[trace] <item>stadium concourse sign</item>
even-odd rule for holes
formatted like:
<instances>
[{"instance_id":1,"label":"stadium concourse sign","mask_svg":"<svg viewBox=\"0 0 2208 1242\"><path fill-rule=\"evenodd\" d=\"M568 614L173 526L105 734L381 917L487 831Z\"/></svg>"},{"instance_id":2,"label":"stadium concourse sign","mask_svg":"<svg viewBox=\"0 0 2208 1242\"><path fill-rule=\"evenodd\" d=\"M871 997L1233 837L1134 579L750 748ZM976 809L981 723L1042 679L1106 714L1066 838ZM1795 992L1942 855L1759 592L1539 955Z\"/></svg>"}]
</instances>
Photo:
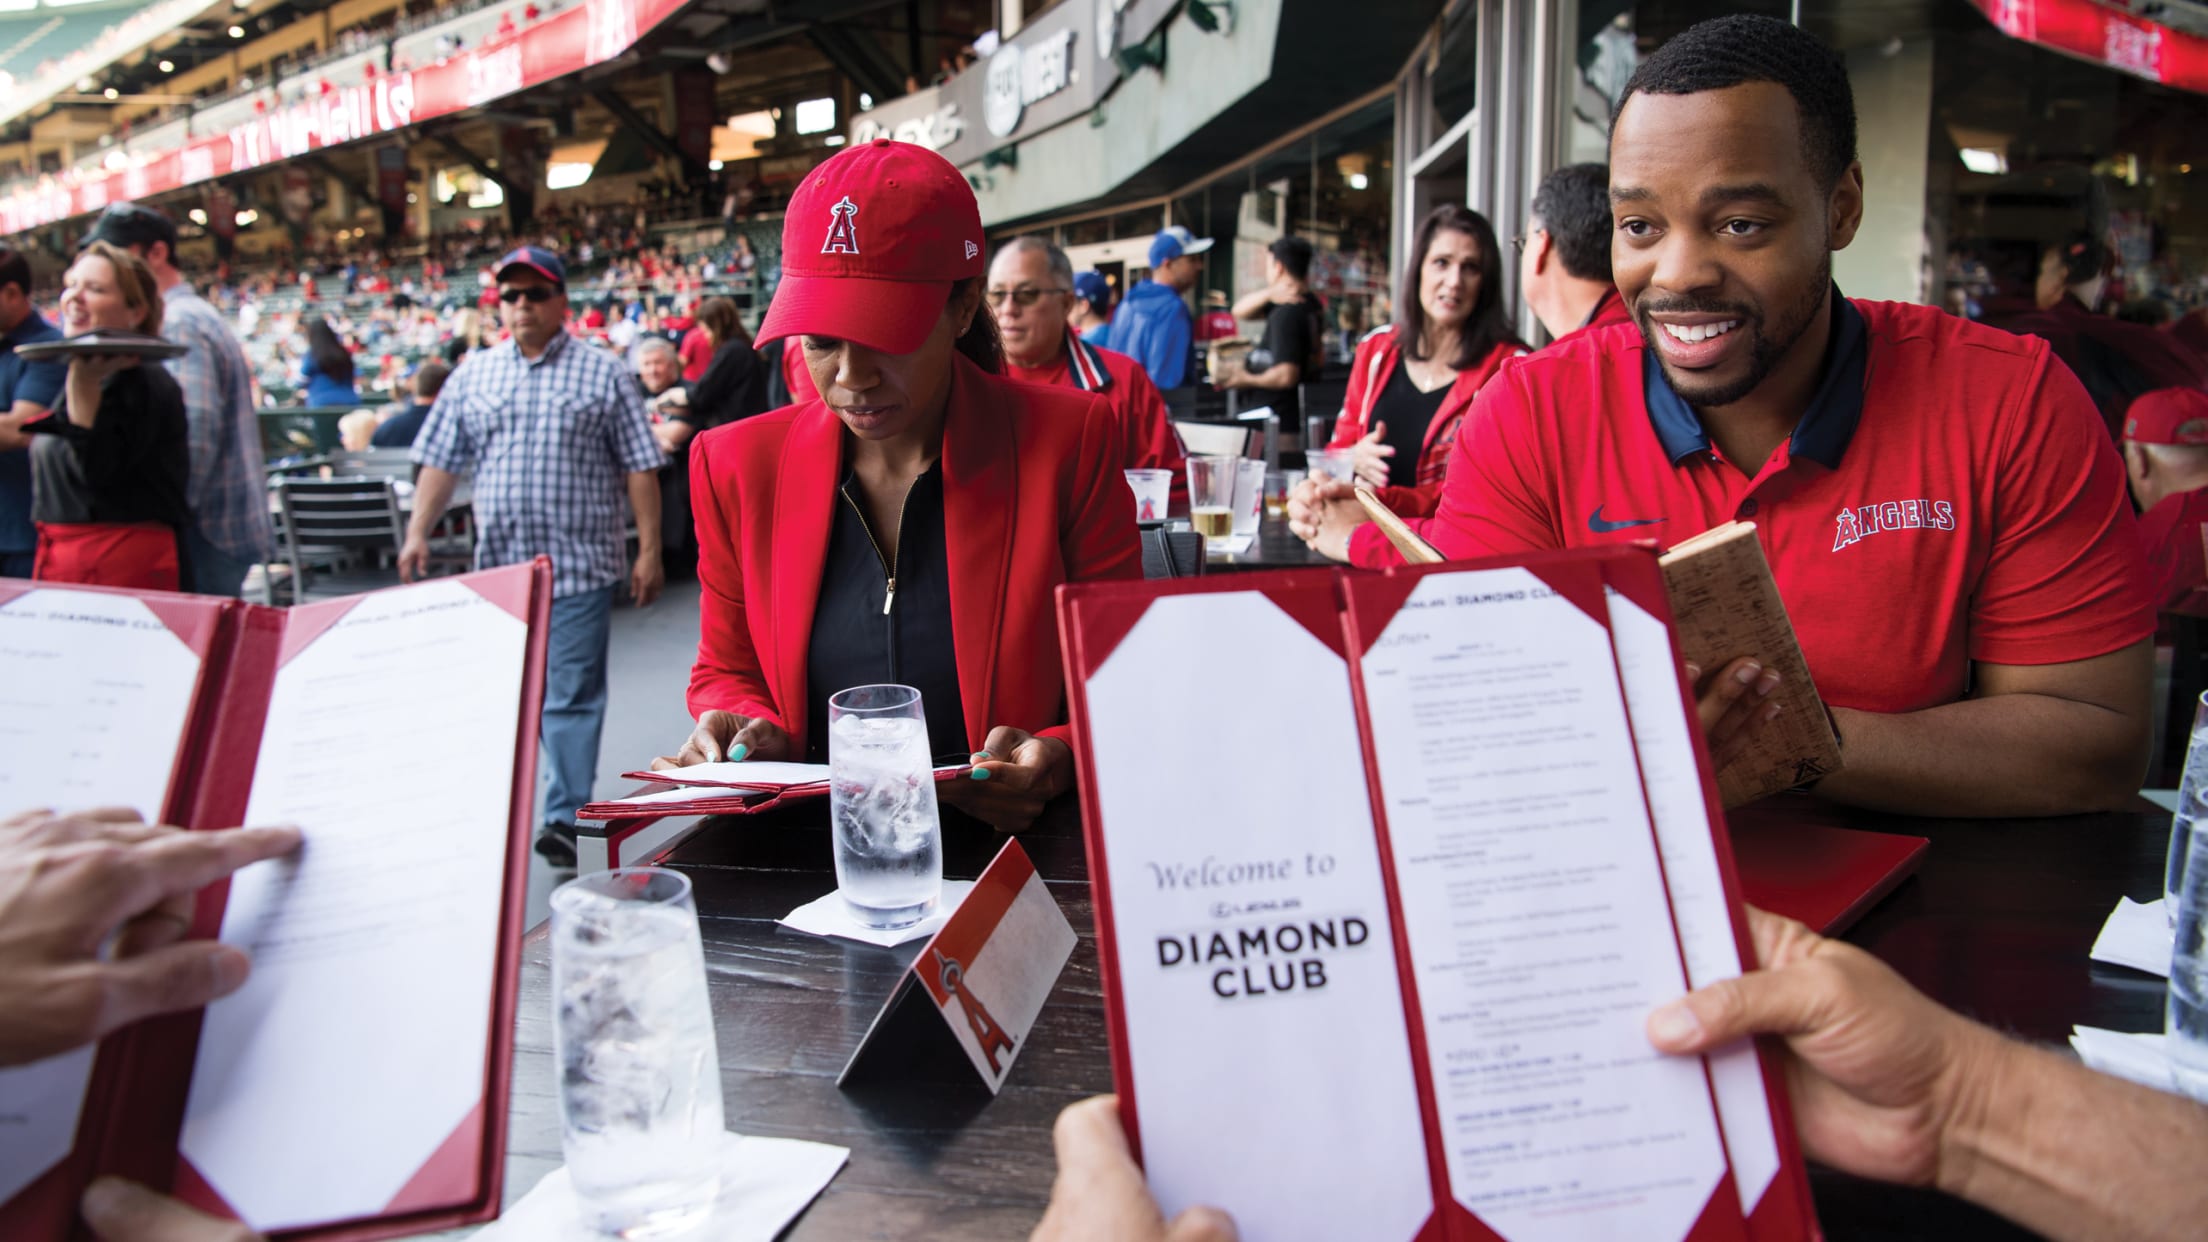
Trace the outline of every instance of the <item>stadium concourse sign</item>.
<instances>
[{"instance_id":1,"label":"stadium concourse sign","mask_svg":"<svg viewBox=\"0 0 2208 1242\"><path fill-rule=\"evenodd\" d=\"M946 83L880 105L856 117L848 136L855 144L885 137L929 147L957 166L972 162L999 148L1089 113L1120 79L1116 52L1149 36L1176 6L1177 0L1069 0L1046 11L982 61Z\"/></svg>"},{"instance_id":2,"label":"stadium concourse sign","mask_svg":"<svg viewBox=\"0 0 2208 1242\"><path fill-rule=\"evenodd\" d=\"M643 34L683 5L685 0L587 0L539 20L506 40L488 44L430 66L342 88L253 118L220 133L190 136L184 145L161 151L127 153L132 163L122 169L48 175L34 185L0 196L0 234L11 234L99 210L112 201L138 199L396 130L510 95L622 54Z\"/></svg>"}]
</instances>

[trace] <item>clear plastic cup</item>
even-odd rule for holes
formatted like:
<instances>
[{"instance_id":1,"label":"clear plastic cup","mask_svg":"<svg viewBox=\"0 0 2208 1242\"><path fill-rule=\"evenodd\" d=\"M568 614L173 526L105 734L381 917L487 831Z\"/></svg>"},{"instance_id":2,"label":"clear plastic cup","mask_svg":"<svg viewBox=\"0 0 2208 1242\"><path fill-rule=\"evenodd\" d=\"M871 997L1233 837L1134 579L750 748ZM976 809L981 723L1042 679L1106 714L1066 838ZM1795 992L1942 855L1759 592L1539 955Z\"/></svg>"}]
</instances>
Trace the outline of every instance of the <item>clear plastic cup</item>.
<instances>
[{"instance_id":1,"label":"clear plastic cup","mask_svg":"<svg viewBox=\"0 0 2208 1242\"><path fill-rule=\"evenodd\" d=\"M1263 513L1266 471L1266 464L1263 460L1246 459L1238 462L1231 531L1234 537L1255 536Z\"/></svg>"},{"instance_id":2,"label":"clear plastic cup","mask_svg":"<svg viewBox=\"0 0 2208 1242\"><path fill-rule=\"evenodd\" d=\"M1222 455L1198 455L1187 458L1192 528L1209 540L1224 539L1232 534L1234 521L1234 501L1239 475L1238 462L1243 459Z\"/></svg>"},{"instance_id":3,"label":"clear plastic cup","mask_svg":"<svg viewBox=\"0 0 2208 1242\"><path fill-rule=\"evenodd\" d=\"M1142 523L1161 522L1167 519L1173 471L1160 469L1128 469L1123 471L1136 499L1137 520Z\"/></svg>"}]
</instances>

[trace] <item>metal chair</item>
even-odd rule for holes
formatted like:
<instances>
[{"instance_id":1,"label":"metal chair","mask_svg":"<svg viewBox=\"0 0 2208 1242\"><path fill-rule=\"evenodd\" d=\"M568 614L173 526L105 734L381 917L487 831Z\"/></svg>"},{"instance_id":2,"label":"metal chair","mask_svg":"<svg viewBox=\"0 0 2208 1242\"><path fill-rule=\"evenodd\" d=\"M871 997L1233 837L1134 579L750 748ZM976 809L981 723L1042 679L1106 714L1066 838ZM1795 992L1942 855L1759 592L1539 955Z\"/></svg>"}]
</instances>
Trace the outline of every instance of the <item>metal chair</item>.
<instances>
[{"instance_id":1,"label":"metal chair","mask_svg":"<svg viewBox=\"0 0 2208 1242\"><path fill-rule=\"evenodd\" d=\"M406 527L393 478L353 477L326 479L284 477L277 480L279 550L290 570L290 603L303 602L312 596L314 576L323 578L323 595L346 595L396 583L396 570L385 566L380 554L388 552L394 561L405 540Z\"/></svg>"},{"instance_id":2,"label":"metal chair","mask_svg":"<svg viewBox=\"0 0 2208 1242\"><path fill-rule=\"evenodd\" d=\"M1192 529L1174 530L1163 523L1142 527L1141 536L1144 578L1149 579L1164 579L1201 576L1205 568L1205 546L1203 537Z\"/></svg>"}]
</instances>

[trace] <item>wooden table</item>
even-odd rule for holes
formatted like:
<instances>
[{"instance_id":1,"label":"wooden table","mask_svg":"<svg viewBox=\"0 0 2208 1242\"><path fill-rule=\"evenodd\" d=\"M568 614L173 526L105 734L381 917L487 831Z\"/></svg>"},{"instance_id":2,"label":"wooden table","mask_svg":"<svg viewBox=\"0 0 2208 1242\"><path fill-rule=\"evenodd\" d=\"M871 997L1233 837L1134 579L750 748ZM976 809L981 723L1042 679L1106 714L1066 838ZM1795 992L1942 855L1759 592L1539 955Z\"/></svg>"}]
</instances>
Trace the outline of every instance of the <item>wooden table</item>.
<instances>
[{"instance_id":1,"label":"wooden table","mask_svg":"<svg viewBox=\"0 0 2208 1242\"><path fill-rule=\"evenodd\" d=\"M779 930L773 919L834 887L821 805L774 817L711 822L668 857L696 883L730 1128L850 1146L851 1162L788 1234L791 1238L1023 1238L1040 1216L1054 1171L1049 1127L1064 1104L1111 1088L1084 850L1071 800L1060 800L1022 840L1081 938L1001 1096L939 1088L846 1095L833 1080L918 944L891 951ZM1848 934L1942 1002L2034 1041L2061 1042L2074 1022L2132 1031L2161 1028L2162 981L2087 961L2090 944L2118 896L2158 897L2168 815L2144 812L2034 821L1921 821L1853 814L1788 797L1763 814L1930 836L1934 843L1919 871ZM525 943L506 1196L511 1203L560 1162L551 1044L548 946L541 927ZM1817 1170L1812 1180L1828 1238L1973 1238L2030 1236L1959 1201ZM946 812L946 876L976 876L1003 838Z\"/></svg>"}]
</instances>

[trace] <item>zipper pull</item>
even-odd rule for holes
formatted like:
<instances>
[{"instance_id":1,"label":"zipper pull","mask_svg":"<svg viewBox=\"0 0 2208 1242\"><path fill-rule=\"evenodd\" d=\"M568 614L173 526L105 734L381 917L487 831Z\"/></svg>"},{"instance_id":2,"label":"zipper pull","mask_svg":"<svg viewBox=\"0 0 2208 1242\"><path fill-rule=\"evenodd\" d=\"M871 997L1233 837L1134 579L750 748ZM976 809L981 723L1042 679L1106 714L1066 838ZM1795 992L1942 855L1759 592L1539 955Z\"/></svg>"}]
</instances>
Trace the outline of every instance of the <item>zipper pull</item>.
<instances>
[{"instance_id":1,"label":"zipper pull","mask_svg":"<svg viewBox=\"0 0 2208 1242\"><path fill-rule=\"evenodd\" d=\"M894 601L896 587L895 578L886 578L886 586L885 601L883 611L884 616L890 615Z\"/></svg>"}]
</instances>

